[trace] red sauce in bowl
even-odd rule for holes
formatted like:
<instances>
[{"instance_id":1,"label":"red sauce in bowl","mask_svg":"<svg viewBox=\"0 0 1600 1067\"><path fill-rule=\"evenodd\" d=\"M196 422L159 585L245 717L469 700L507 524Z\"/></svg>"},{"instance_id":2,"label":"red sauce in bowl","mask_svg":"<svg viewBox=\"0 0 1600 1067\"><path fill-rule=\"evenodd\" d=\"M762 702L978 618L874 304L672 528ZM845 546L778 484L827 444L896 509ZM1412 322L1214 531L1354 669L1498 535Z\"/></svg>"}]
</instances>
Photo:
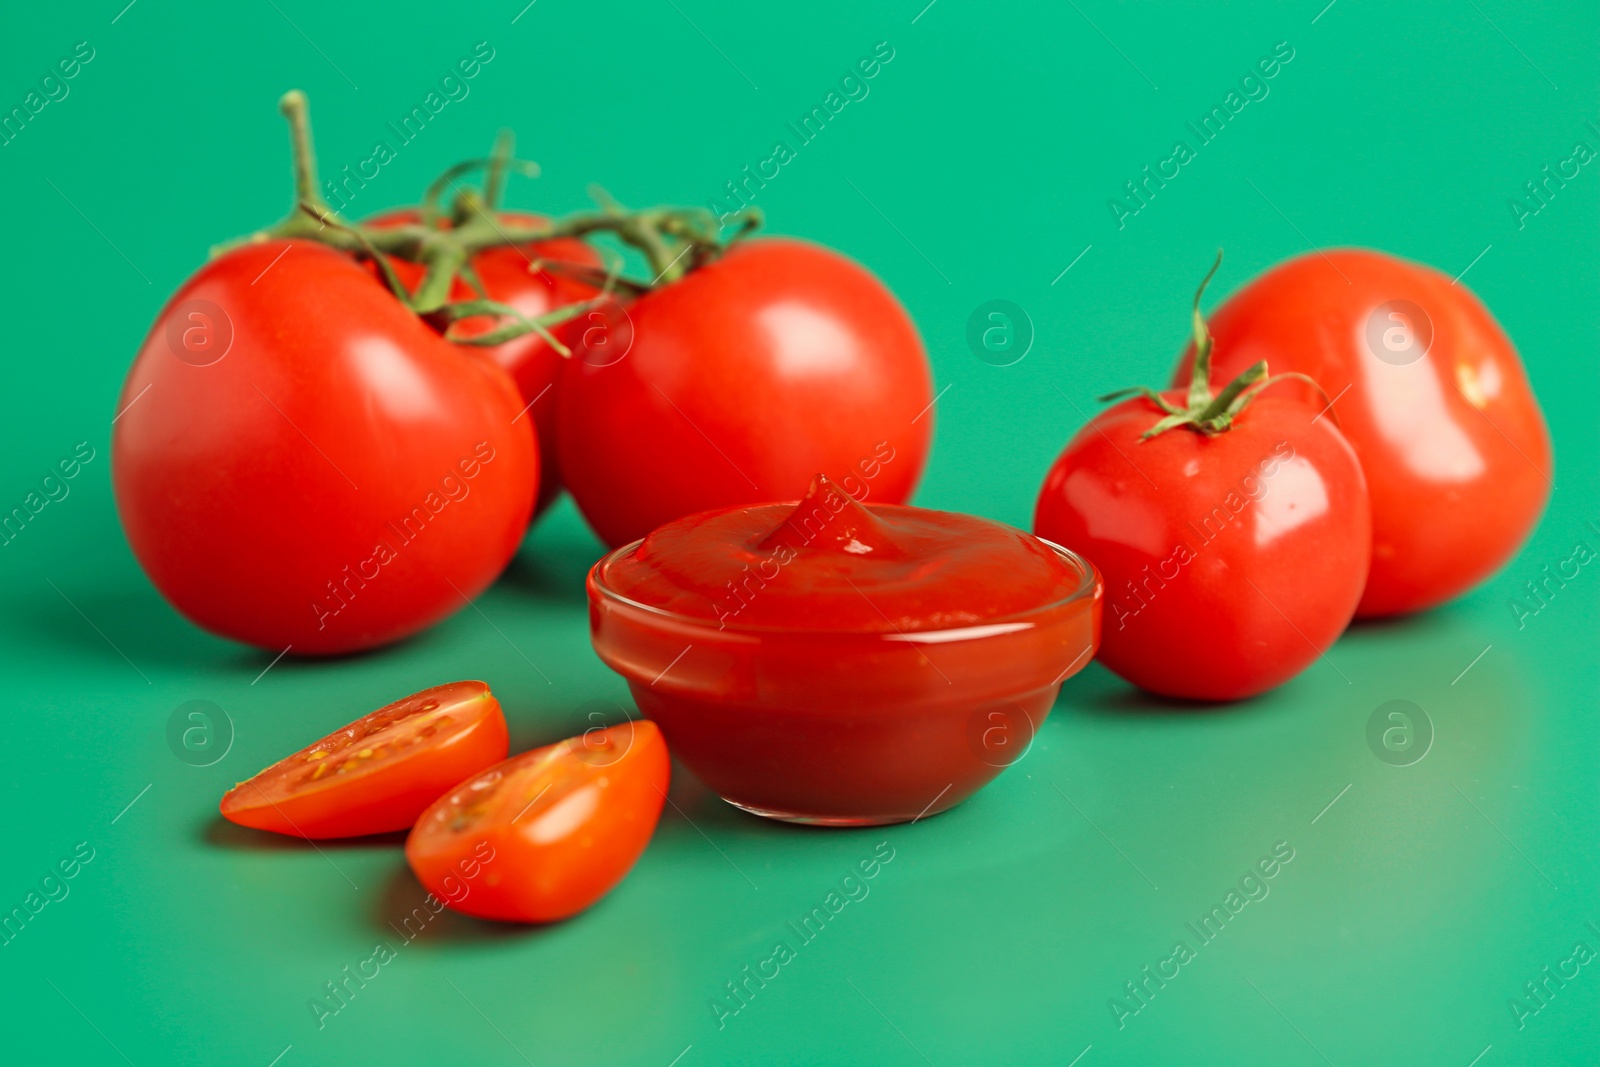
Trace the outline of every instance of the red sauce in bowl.
<instances>
[{"instance_id":1,"label":"red sauce in bowl","mask_svg":"<svg viewBox=\"0 0 1600 1067\"><path fill-rule=\"evenodd\" d=\"M802 822L853 825L911 820L958 804L1025 752L1064 679L1091 659L1099 637L1101 589L1094 567L1066 550L989 519L904 506L860 504L819 475L804 501L714 510L674 521L599 561L588 577L592 636L600 658L626 678L641 710L660 725L674 754L726 800L758 814Z\"/></svg>"}]
</instances>

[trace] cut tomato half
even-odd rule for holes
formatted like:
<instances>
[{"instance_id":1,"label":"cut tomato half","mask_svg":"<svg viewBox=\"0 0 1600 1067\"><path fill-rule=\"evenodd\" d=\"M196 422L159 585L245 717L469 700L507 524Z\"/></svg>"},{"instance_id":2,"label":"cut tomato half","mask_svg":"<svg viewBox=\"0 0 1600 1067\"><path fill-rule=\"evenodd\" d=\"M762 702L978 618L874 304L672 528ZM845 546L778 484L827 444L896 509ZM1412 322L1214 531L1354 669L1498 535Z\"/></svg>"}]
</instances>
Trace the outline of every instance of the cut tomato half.
<instances>
[{"instance_id":1,"label":"cut tomato half","mask_svg":"<svg viewBox=\"0 0 1600 1067\"><path fill-rule=\"evenodd\" d=\"M462 681L427 689L381 708L267 768L225 793L220 806L223 817L241 825L304 838L318 839L364 835L410 828L429 804L460 781L504 758L508 750L507 729L501 706L483 681Z\"/></svg>"},{"instance_id":2,"label":"cut tomato half","mask_svg":"<svg viewBox=\"0 0 1600 1067\"><path fill-rule=\"evenodd\" d=\"M406 843L407 859L422 885L457 911L484 918L525 922L547 922L565 918L592 906L624 877L648 844L659 818L670 779L670 761L665 743L656 724L642 720L600 729L516 756L458 785L421 815Z\"/></svg>"}]
</instances>

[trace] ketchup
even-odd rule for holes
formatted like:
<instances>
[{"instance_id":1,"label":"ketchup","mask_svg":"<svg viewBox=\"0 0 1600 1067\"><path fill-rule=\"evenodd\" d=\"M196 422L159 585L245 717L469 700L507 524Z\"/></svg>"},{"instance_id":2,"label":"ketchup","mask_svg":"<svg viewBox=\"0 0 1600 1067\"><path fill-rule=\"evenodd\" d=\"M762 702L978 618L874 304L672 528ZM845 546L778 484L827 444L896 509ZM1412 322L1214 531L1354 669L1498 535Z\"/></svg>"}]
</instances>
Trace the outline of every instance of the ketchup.
<instances>
[{"instance_id":1,"label":"ketchup","mask_svg":"<svg viewBox=\"0 0 1600 1067\"><path fill-rule=\"evenodd\" d=\"M976 625L1033 608L1069 593L1083 581L1083 571L1036 537L977 516L899 506L865 507L820 474L800 504L770 504L706 512L668 523L646 537L624 566L610 570L611 588L629 599L665 610L729 625L899 633Z\"/></svg>"},{"instance_id":2,"label":"ketchup","mask_svg":"<svg viewBox=\"0 0 1600 1067\"><path fill-rule=\"evenodd\" d=\"M861 504L819 474L801 502L725 508L676 520L602 559L589 575L592 635L600 657L627 679L641 710L660 725L674 754L727 801L760 814L797 821L850 825L911 820L957 804L1025 752L1065 677L1086 664L1099 640L1100 584L1093 567L1065 550L1011 527L979 517L904 506Z\"/></svg>"}]
</instances>

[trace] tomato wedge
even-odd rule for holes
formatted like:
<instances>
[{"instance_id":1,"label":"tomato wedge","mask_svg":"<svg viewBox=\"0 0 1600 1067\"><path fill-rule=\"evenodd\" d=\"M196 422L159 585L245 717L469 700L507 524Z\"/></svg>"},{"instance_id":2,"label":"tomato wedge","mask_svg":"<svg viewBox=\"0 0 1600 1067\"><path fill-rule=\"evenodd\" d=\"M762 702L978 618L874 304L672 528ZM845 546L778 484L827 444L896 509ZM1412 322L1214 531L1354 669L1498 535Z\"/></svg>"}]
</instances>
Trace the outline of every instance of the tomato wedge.
<instances>
[{"instance_id":1,"label":"tomato wedge","mask_svg":"<svg viewBox=\"0 0 1600 1067\"><path fill-rule=\"evenodd\" d=\"M508 733L501 706L483 681L462 681L423 690L369 714L236 785L221 799L221 815L241 825L304 838L318 839L364 835L410 828L432 801L465 778L504 758L508 750Z\"/></svg>"},{"instance_id":2,"label":"tomato wedge","mask_svg":"<svg viewBox=\"0 0 1600 1067\"><path fill-rule=\"evenodd\" d=\"M670 777L670 761L665 743L655 723L643 720L600 729L516 756L470 779L442 797L419 818L405 845L408 862L422 885L457 911L483 918L524 922L548 922L566 918L589 907L613 888L631 868L649 842L663 806Z\"/></svg>"}]
</instances>

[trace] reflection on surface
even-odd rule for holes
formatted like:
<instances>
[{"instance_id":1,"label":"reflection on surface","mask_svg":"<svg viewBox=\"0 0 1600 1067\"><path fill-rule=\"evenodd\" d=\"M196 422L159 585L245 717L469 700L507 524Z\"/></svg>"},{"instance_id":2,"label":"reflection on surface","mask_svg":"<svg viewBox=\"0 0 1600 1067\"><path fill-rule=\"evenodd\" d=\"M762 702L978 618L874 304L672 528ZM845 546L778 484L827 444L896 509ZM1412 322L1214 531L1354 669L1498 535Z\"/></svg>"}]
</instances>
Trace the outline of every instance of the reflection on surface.
<instances>
[{"instance_id":1,"label":"reflection on surface","mask_svg":"<svg viewBox=\"0 0 1600 1067\"><path fill-rule=\"evenodd\" d=\"M1100 477L1084 468L1078 468L1068 476L1064 488L1067 501L1083 519L1089 538L1125 545L1150 556L1166 556L1172 546L1162 543L1161 534L1164 524L1155 502L1136 495L1123 497L1113 493Z\"/></svg>"},{"instance_id":2,"label":"reflection on surface","mask_svg":"<svg viewBox=\"0 0 1600 1067\"><path fill-rule=\"evenodd\" d=\"M352 355L362 374L364 385L375 398L375 406L398 418L414 420L429 419L442 414L437 398L437 385L423 376L412 357L400 349L389 338L373 336L357 340L352 346Z\"/></svg>"},{"instance_id":3,"label":"reflection on surface","mask_svg":"<svg viewBox=\"0 0 1600 1067\"><path fill-rule=\"evenodd\" d=\"M1389 442L1416 476L1438 482L1466 482L1482 474L1486 465L1472 440L1458 426L1449 410L1444 389L1433 363L1423 360L1398 367L1380 360L1359 340L1352 348L1361 354L1357 372L1365 378L1362 392L1376 431Z\"/></svg>"},{"instance_id":4,"label":"reflection on surface","mask_svg":"<svg viewBox=\"0 0 1600 1067\"><path fill-rule=\"evenodd\" d=\"M1279 537L1325 514L1329 506L1327 489L1319 473L1309 461L1297 456L1282 463L1272 478L1270 490L1259 499L1254 510L1255 544L1265 548Z\"/></svg>"},{"instance_id":5,"label":"reflection on surface","mask_svg":"<svg viewBox=\"0 0 1600 1067\"><path fill-rule=\"evenodd\" d=\"M1499 395L1503 381L1498 362L1491 359L1476 365L1463 361L1457 363L1455 370L1457 388L1468 401L1481 411Z\"/></svg>"},{"instance_id":6,"label":"reflection on surface","mask_svg":"<svg viewBox=\"0 0 1600 1067\"><path fill-rule=\"evenodd\" d=\"M599 804L600 785L589 784L559 800L545 812L536 815L532 825L525 833L533 843L541 845L550 844L563 839L587 824Z\"/></svg>"},{"instance_id":7,"label":"reflection on surface","mask_svg":"<svg viewBox=\"0 0 1600 1067\"><path fill-rule=\"evenodd\" d=\"M854 340L833 318L824 316L801 302L778 303L761 310L758 320L776 357L776 364L784 377L799 377L847 370L859 361Z\"/></svg>"}]
</instances>

